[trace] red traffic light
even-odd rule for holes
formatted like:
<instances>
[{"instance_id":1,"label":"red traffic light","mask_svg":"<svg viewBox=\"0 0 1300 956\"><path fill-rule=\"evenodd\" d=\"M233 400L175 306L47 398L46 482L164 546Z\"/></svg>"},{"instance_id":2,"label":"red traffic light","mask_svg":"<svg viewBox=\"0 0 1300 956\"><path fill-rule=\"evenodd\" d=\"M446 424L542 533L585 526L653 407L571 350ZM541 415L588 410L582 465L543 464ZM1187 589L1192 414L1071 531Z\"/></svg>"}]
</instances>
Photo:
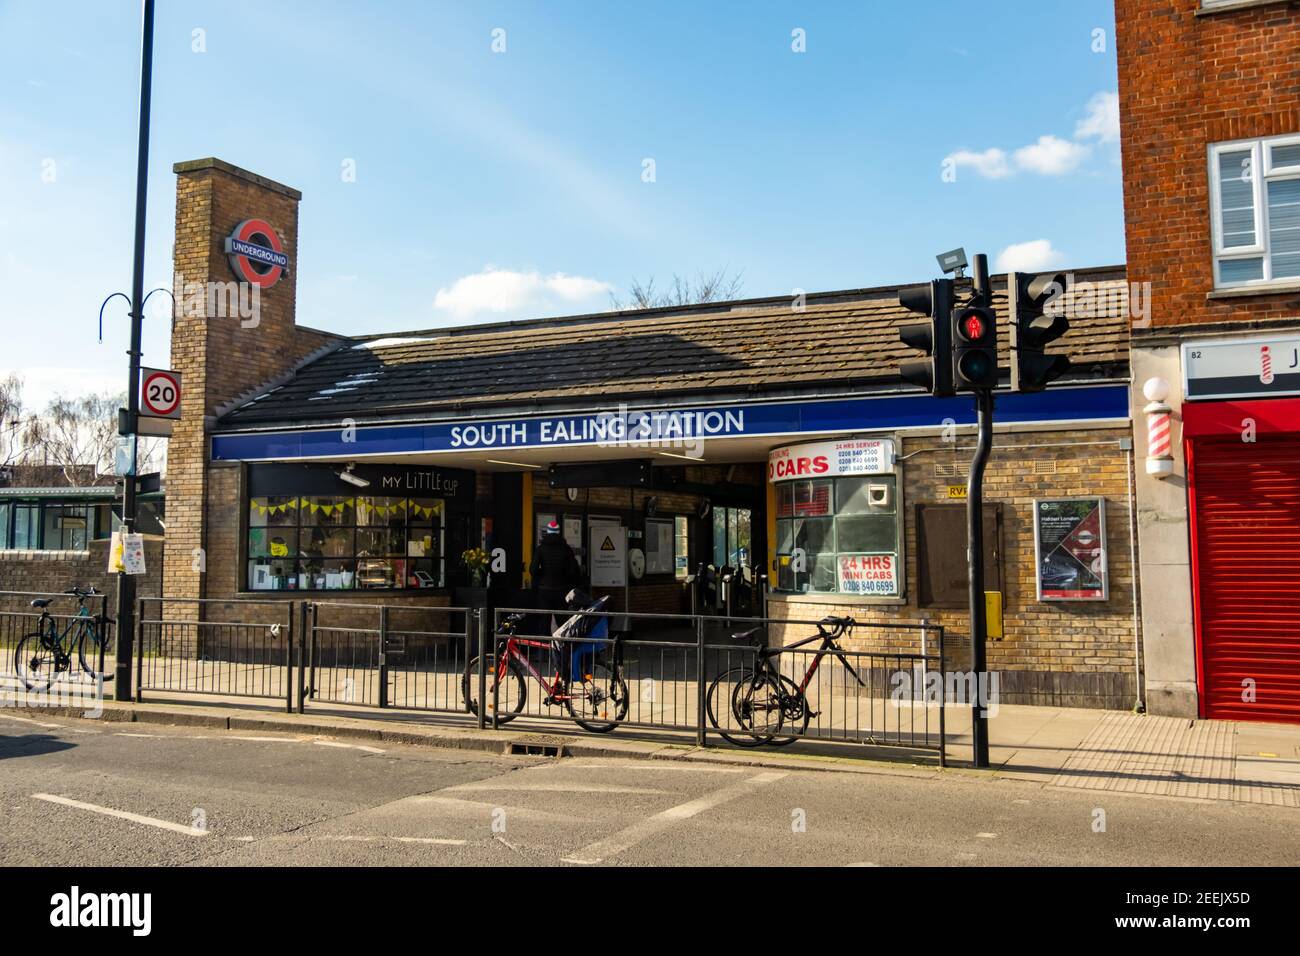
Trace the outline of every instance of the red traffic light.
<instances>
[{"instance_id":1,"label":"red traffic light","mask_svg":"<svg viewBox=\"0 0 1300 956\"><path fill-rule=\"evenodd\" d=\"M961 320L961 327L963 335L969 340L974 341L979 339L983 336L985 327L982 317L977 314L968 314Z\"/></svg>"}]
</instances>

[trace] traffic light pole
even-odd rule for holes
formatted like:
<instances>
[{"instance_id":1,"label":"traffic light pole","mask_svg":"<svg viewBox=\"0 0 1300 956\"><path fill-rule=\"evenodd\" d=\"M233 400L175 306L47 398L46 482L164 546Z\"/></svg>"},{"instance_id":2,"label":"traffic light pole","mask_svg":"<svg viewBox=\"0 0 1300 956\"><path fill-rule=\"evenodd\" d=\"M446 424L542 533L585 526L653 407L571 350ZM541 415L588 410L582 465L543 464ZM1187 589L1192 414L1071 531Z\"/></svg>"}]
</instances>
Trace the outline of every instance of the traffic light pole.
<instances>
[{"instance_id":1,"label":"traffic light pole","mask_svg":"<svg viewBox=\"0 0 1300 956\"><path fill-rule=\"evenodd\" d=\"M132 285L131 290L131 323L126 424L131 440L128 474L124 476L121 527L123 536L134 531L136 515L136 476L142 336L145 239L154 11L154 0L143 0L141 66ZM115 700L126 700L132 697L132 658L135 617L136 580L132 574L119 573L114 689Z\"/></svg>"},{"instance_id":2,"label":"traffic light pole","mask_svg":"<svg viewBox=\"0 0 1300 956\"><path fill-rule=\"evenodd\" d=\"M989 764L989 749L987 711L989 683L986 676L986 608L984 590L982 482L986 465L991 452L994 397L990 389L976 392L978 432L977 446L968 477L967 503L969 590L971 633L971 667L975 697L972 701L972 727L973 763L976 768L987 768Z\"/></svg>"},{"instance_id":3,"label":"traffic light pole","mask_svg":"<svg viewBox=\"0 0 1300 956\"><path fill-rule=\"evenodd\" d=\"M990 684L986 675L986 647L987 631L984 572L983 513L982 505L984 472L991 452L994 398L992 389L983 388L976 391L978 439L968 478L967 503L968 547L968 570L971 638L971 669L975 694L972 702L972 729L973 763L976 768L987 768L989 764L987 701ZM987 256L982 254L974 256L973 292L983 305L991 305L992 295Z\"/></svg>"}]
</instances>

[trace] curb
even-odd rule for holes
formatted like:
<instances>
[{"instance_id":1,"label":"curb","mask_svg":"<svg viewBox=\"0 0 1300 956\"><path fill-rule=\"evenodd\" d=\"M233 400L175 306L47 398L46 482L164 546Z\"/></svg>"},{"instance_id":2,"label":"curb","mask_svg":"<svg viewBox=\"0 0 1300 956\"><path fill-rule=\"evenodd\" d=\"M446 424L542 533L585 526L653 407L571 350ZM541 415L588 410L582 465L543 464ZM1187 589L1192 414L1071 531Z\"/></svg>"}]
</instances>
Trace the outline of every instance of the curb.
<instances>
[{"instance_id":1,"label":"curb","mask_svg":"<svg viewBox=\"0 0 1300 956\"><path fill-rule=\"evenodd\" d=\"M551 758L569 757L676 761L772 769L900 775L927 777L954 771L965 777L960 768L941 768L906 762L813 754L763 754L725 748L701 748L693 744L625 740L605 746L589 738L531 731L515 733L481 732L474 728L457 729L372 726L360 723L364 718L332 716L324 720L314 715L228 713L206 709L213 705L141 704L104 701L99 716L89 718L86 708L67 706L42 707L38 713L88 720L207 728L228 731L282 732L511 756L513 746L556 749ZM37 713L36 709L0 701L0 712Z\"/></svg>"}]
</instances>

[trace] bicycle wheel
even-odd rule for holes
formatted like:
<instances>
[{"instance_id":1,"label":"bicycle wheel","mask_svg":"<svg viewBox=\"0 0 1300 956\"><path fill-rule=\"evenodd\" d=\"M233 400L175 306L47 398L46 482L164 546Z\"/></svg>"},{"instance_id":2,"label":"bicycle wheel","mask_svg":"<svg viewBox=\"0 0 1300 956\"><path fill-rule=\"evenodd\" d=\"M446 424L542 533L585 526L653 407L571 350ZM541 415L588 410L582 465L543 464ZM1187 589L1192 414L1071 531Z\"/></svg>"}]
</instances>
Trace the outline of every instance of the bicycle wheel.
<instances>
[{"instance_id":1,"label":"bicycle wheel","mask_svg":"<svg viewBox=\"0 0 1300 956\"><path fill-rule=\"evenodd\" d=\"M497 696L497 722L503 724L511 720L521 712L525 705L527 693L526 677L516 661L512 658L508 659L503 674L498 666L496 654L489 654L485 656L487 716L491 720L494 688ZM462 692L468 711L477 716L479 712L477 699L478 683L478 655L468 661L462 680Z\"/></svg>"},{"instance_id":2,"label":"bicycle wheel","mask_svg":"<svg viewBox=\"0 0 1300 956\"><path fill-rule=\"evenodd\" d=\"M629 692L620 668L601 661L587 666L580 680L571 682L566 704L570 714L578 725L593 733L607 733L613 731L627 715L629 703Z\"/></svg>"},{"instance_id":3,"label":"bicycle wheel","mask_svg":"<svg viewBox=\"0 0 1300 956\"><path fill-rule=\"evenodd\" d=\"M65 669L59 666L59 655L57 645L52 645L41 633L33 633L22 638L15 649L14 656L14 671L28 690L40 692L48 689L59 671Z\"/></svg>"},{"instance_id":4,"label":"bicycle wheel","mask_svg":"<svg viewBox=\"0 0 1300 956\"><path fill-rule=\"evenodd\" d=\"M777 736L784 722L785 693L777 676L769 673L758 673L748 680L737 683L732 693L731 704L732 718L760 744L768 744Z\"/></svg>"},{"instance_id":5,"label":"bicycle wheel","mask_svg":"<svg viewBox=\"0 0 1300 956\"><path fill-rule=\"evenodd\" d=\"M101 675L97 669L99 662L99 654L102 640L97 630L93 624L87 623L82 627L77 643L78 660L83 673L93 679L103 678L106 682L110 678L106 675Z\"/></svg>"},{"instance_id":6,"label":"bicycle wheel","mask_svg":"<svg viewBox=\"0 0 1300 956\"><path fill-rule=\"evenodd\" d=\"M754 672L750 668L736 667L722 673L711 684L706 694L706 711L710 725L717 730L725 740L739 747L751 747L760 745L763 741L736 732L744 729L738 727L732 715L731 702L735 689L740 683L752 680ZM719 720L719 713L725 715L726 720Z\"/></svg>"},{"instance_id":7,"label":"bicycle wheel","mask_svg":"<svg viewBox=\"0 0 1300 956\"><path fill-rule=\"evenodd\" d=\"M773 746L785 746L793 742L806 732L810 719L810 712L806 696L791 678L780 674L782 693L782 725L784 729L795 731L795 735L775 737L768 741Z\"/></svg>"}]
</instances>

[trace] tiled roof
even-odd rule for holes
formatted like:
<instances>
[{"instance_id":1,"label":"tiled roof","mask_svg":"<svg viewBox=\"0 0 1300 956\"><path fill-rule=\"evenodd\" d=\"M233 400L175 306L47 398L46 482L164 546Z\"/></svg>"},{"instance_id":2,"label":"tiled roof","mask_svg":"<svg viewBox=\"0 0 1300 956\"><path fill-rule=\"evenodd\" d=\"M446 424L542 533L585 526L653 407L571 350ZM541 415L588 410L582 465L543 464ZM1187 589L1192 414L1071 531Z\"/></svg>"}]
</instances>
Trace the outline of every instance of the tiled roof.
<instances>
[{"instance_id":1,"label":"tiled roof","mask_svg":"<svg viewBox=\"0 0 1300 956\"><path fill-rule=\"evenodd\" d=\"M788 301L725 303L693 310L651 310L348 339L337 349L303 366L287 381L220 417L220 427L319 420L417 417L506 405L560 405L595 396L604 402L651 400L657 396L709 393L753 395L804 390L865 392L906 387L896 375L897 362L917 354L899 342L898 327L922 318L898 306L896 288L810 296L805 312L793 312ZM1064 297L1072 328L1056 345L1075 363L1068 379L1126 376L1128 358L1127 287L1122 267L1075 274L1093 287L1087 299L1076 302L1077 293ZM995 306L1005 320L1006 294L995 293ZM1001 334L1004 367L1008 334ZM994 277L995 291L1005 279Z\"/></svg>"}]
</instances>

